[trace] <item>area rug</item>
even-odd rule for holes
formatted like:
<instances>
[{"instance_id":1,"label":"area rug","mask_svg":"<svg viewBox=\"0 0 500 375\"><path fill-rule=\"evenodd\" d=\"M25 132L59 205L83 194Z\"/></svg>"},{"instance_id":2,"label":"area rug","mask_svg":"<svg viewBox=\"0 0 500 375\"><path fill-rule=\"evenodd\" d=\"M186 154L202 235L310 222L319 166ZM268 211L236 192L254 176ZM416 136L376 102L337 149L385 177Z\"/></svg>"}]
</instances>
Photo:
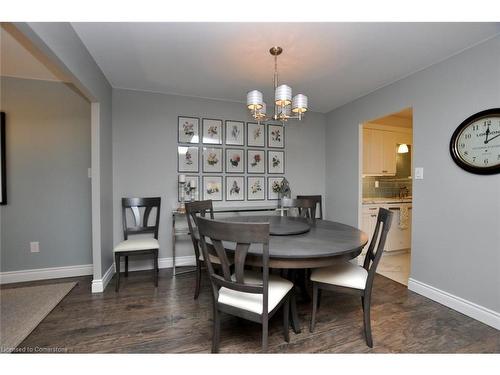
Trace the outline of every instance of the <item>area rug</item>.
<instances>
[{"instance_id":1,"label":"area rug","mask_svg":"<svg viewBox=\"0 0 500 375\"><path fill-rule=\"evenodd\" d=\"M25 287L6 288L0 290L0 352L7 353L12 352L40 323L57 305L72 289L78 283L74 282L62 283Z\"/></svg>"}]
</instances>

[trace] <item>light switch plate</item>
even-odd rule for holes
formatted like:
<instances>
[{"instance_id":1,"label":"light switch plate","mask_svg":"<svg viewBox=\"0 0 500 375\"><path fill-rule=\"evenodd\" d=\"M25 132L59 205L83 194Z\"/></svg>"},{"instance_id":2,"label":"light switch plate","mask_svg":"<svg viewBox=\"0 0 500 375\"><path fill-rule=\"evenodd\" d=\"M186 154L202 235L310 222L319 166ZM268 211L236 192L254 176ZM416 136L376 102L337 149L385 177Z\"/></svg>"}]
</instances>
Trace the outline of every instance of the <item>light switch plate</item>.
<instances>
[{"instance_id":1,"label":"light switch plate","mask_svg":"<svg viewBox=\"0 0 500 375\"><path fill-rule=\"evenodd\" d=\"M416 167L415 170L415 179L424 179L424 168L422 167Z\"/></svg>"},{"instance_id":2,"label":"light switch plate","mask_svg":"<svg viewBox=\"0 0 500 375\"><path fill-rule=\"evenodd\" d=\"M30 242L30 249L31 253L36 253L40 252L39 246L39 242Z\"/></svg>"}]
</instances>

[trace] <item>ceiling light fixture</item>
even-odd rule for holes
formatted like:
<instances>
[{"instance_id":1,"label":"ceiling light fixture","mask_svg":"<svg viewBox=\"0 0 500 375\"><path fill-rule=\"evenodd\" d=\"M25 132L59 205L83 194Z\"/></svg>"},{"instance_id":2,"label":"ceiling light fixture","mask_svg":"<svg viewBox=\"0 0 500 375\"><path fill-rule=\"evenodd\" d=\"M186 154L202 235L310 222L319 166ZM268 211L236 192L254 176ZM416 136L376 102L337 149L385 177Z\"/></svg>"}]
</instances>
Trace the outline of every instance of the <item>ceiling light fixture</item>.
<instances>
[{"instance_id":1,"label":"ceiling light fixture","mask_svg":"<svg viewBox=\"0 0 500 375\"><path fill-rule=\"evenodd\" d=\"M271 48L269 52L274 56L275 65L274 70L274 91L275 95L274 102L274 116L267 117L267 108L266 104L263 100L263 93L257 90L253 90L247 93L247 106L251 113L252 117L259 122L272 120L279 121L283 123L290 119L295 119L302 120L303 115L308 109L308 96L299 93L292 98L292 88L284 84L279 85L278 76L278 69L277 58L284 50L280 47L276 46Z\"/></svg>"}]
</instances>

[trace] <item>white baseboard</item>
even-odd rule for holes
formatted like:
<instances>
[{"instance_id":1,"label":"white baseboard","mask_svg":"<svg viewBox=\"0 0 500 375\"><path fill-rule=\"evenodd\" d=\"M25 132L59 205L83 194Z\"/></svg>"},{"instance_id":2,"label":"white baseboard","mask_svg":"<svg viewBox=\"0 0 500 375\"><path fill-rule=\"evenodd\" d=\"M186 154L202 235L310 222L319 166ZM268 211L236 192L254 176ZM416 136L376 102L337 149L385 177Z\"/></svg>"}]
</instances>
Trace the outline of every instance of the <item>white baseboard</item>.
<instances>
[{"instance_id":1,"label":"white baseboard","mask_svg":"<svg viewBox=\"0 0 500 375\"><path fill-rule=\"evenodd\" d=\"M484 307L434 287L409 277L408 284L408 289L419 294L450 308L470 317L490 326L500 331L500 313Z\"/></svg>"},{"instance_id":2,"label":"white baseboard","mask_svg":"<svg viewBox=\"0 0 500 375\"><path fill-rule=\"evenodd\" d=\"M92 293L101 293L103 292L115 273L114 268L114 264L112 264L107 270L101 279L94 279L92 282L91 289Z\"/></svg>"},{"instance_id":3,"label":"white baseboard","mask_svg":"<svg viewBox=\"0 0 500 375\"><path fill-rule=\"evenodd\" d=\"M62 278L89 275L93 274L93 264L87 264L85 265L80 265L57 267L14 271L2 272L0 274L0 284L4 284L50 279Z\"/></svg>"},{"instance_id":4,"label":"white baseboard","mask_svg":"<svg viewBox=\"0 0 500 375\"><path fill-rule=\"evenodd\" d=\"M115 273L115 268L113 263L107 270L102 279L96 279L92 281L92 293L101 293L103 292ZM129 261L129 272L136 271L149 270L153 268L152 259L134 259L130 256ZM176 257L176 267L183 266L191 266L195 265L195 256L183 256L181 257ZM173 268L173 257L158 258L158 268ZM120 263L121 271L123 272L125 268L124 261L123 259Z\"/></svg>"}]
</instances>

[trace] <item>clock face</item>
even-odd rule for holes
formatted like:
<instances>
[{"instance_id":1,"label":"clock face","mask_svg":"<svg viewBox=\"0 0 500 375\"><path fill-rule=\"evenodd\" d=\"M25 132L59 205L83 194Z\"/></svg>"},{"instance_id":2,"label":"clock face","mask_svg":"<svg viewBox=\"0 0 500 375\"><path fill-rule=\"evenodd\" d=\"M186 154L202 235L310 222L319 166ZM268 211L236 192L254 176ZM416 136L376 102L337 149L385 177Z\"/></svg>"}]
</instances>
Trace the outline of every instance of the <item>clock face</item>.
<instances>
[{"instance_id":1,"label":"clock face","mask_svg":"<svg viewBox=\"0 0 500 375\"><path fill-rule=\"evenodd\" d=\"M452 157L459 166L470 172L482 174L487 174L500 173L500 109L494 109L481 112L468 118L458 127L453 136L450 145Z\"/></svg>"}]
</instances>

